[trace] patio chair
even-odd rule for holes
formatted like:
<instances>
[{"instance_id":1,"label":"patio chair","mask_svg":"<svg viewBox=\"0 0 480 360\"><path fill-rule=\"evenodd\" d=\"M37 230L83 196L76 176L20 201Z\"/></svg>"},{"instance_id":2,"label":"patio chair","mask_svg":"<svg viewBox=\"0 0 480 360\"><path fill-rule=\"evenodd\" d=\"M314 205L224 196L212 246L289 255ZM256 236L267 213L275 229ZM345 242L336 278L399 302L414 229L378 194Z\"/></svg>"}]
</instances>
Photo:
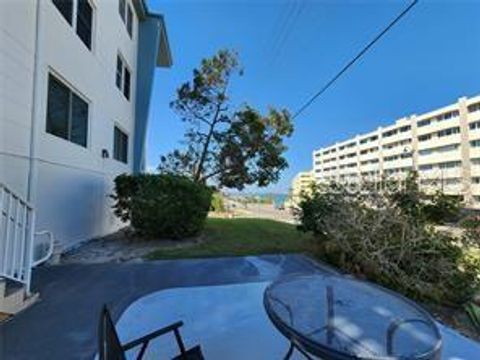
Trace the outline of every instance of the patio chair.
<instances>
[{"instance_id":1,"label":"patio chair","mask_svg":"<svg viewBox=\"0 0 480 360\"><path fill-rule=\"evenodd\" d=\"M181 353L172 360L204 360L200 346L198 345L188 350L185 347L179 329L183 325L183 321L179 321L140 337L125 344L121 344L119 339L112 319L109 311L106 305L104 305L101 313L99 325L99 360L125 360L127 351L142 345L136 359L138 360L142 359L150 341L160 336L173 332L180 352Z\"/></svg>"}]
</instances>

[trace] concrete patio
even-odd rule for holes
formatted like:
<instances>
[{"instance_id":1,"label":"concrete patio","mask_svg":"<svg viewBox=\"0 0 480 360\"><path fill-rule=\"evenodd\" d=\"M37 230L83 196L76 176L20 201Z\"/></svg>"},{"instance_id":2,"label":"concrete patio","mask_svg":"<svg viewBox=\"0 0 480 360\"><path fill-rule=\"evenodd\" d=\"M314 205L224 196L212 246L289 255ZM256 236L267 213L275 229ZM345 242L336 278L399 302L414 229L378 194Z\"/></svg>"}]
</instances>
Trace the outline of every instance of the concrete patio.
<instances>
[{"instance_id":1,"label":"concrete patio","mask_svg":"<svg viewBox=\"0 0 480 360\"><path fill-rule=\"evenodd\" d=\"M0 327L0 359L92 359L97 351L96 335L98 316L101 304L107 303L111 310L122 340L127 340L141 332L173 320L184 320L185 325L182 331L188 346L200 342L208 359L273 359L281 358L288 344L267 320L261 304L261 295L266 285L280 276L293 273L331 272L332 270L301 255L272 255L272 256L183 260L122 264L68 265L38 268L34 275L34 287L41 292L41 301ZM442 360L475 360L480 358L480 345L461 336L452 330L441 326L445 345ZM171 345L165 342L153 343L147 358L168 358L172 350Z\"/></svg>"}]
</instances>

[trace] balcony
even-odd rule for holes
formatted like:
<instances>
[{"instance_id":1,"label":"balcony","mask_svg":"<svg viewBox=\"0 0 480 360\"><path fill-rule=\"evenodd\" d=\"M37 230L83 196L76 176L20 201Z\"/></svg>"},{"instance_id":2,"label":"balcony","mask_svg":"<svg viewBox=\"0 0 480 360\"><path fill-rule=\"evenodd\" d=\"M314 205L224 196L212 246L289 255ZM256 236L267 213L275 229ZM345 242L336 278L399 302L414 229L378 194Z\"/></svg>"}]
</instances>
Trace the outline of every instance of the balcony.
<instances>
[{"instance_id":1,"label":"balcony","mask_svg":"<svg viewBox=\"0 0 480 360\"><path fill-rule=\"evenodd\" d=\"M383 168L384 170L397 168L401 168L411 166L413 166L413 162L412 158L406 158L404 159L400 158L395 160L389 161L384 161L383 164Z\"/></svg>"},{"instance_id":2,"label":"balcony","mask_svg":"<svg viewBox=\"0 0 480 360\"><path fill-rule=\"evenodd\" d=\"M418 144L418 150L426 149L430 149L438 147L445 146L453 144L460 144L461 142L461 137L459 133L457 134L453 134L449 136L437 137L439 136L433 135L432 134L432 138L428 140L424 141L419 141Z\"/></svg>"},{"instance_id":3,"label":"balcony","mask_svg":"<svg viewBox=\"0 0 480 360\"><path fill-rule=\"evenodd\" d=\"M420 165L429 164L433 164L450 161L460 161L461 159L461 153L459 148L455 150L443 152L434 152L430 154L424 155L419 154L418 159L418 164Z\"/></svg>"},{"instance_id":4,"label":"balcony","mask_svg":"<svg viewBox=\"0 0 480 360\"><path fill-rule=\"evenodd\" d=\"M437 121L432 122L430 125L422 126L417 128L417 136L423 135L442 130L457 126L459 126L460 122L459 121L460 118L458 116L450 119L449 120Z\"/></svg>"}]
</instances>

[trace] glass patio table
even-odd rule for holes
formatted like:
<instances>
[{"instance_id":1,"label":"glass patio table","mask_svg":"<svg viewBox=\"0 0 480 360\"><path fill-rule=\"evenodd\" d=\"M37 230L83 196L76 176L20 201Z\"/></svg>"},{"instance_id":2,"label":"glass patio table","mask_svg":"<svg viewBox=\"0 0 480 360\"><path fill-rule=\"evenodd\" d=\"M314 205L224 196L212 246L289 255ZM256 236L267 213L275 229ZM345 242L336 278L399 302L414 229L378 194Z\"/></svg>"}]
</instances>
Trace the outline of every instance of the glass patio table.
<instances>
[{"instance_id":1,"label":"glass patio table","mask_svg":"<svg viewBox=\"0 0 480 360\"><path fill-rule=\"evenodd\" d=\"M380 360L436 360L440 359L442 343L440 333L434 321L429 314L413 302L389 290L369 283L338 275L294 275L279 280L269 285L264 294L264 307L274 326L292 343L284 359L289 359L295 348L309 358L313 356L330 360L359 359Z\"/></svg>"}]
</instances>

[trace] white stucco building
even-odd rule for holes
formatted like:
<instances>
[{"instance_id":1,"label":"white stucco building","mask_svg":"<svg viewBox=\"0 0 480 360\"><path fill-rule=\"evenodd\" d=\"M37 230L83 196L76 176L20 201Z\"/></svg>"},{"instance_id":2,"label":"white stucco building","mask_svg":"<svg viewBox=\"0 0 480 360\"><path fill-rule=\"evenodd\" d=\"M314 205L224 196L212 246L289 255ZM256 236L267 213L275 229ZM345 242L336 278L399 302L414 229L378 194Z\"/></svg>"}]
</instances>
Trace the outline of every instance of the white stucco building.
<instances>
[{"instance_id":1,"label":"white stucco building","mask_svg":"<svg viewBox=\"0 0 480 360\"><path fill-rule=\"evenodd\" d=\"M143 171L145 164L145 141L151 92L156 67L170 67L172 62L163 17L149 12L143 0L5 0L0 3L0 183L26 200L35 208L36 229L50 230L64 250L86 240L109 233L117 229L119 224L111 209L112 180L119 174ZM5 200L2 204L4 215L9 205Z\"/></svg>"},{"instance_id":2,"label":"white stucco building","mask_svg":"<svg viewBox=\"0 0 480 360\"><path fill-rule=\"evenodd\" d=\"M480 95L469 98L463 97L453 104L418 115L412 115L399 119L391 125L378 128L371 132L359 135L313 152L313 167L316 181L358 181L364 179L379 179L383 177L403 177L413 169L419 173L420 187L429 194L439 189L448 195L461 197L468 207L480 208Z\"/></svg>"}]
</instances>

